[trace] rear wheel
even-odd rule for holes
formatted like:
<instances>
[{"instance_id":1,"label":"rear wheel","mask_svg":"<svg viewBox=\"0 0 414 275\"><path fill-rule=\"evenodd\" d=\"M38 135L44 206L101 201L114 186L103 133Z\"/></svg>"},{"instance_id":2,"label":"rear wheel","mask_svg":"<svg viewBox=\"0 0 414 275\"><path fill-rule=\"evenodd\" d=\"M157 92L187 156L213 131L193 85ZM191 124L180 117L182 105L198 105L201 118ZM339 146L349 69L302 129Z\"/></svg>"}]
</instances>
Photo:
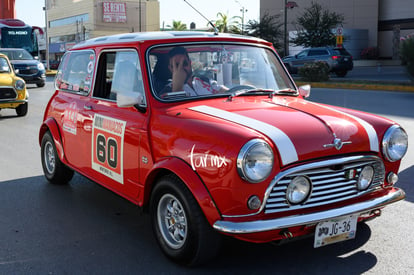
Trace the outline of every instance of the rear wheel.
<instances>
[{"instance_id":1,"label":"rear wheel","mask_svg":"<svg viewBox=\"0 0 414 275\"><path fill-rule=\"evenodd\" d=\"M37 87L44 87L45 86L45 82L44 81L36 83Z\"/></svg>"},{"instance_id":2,"label":"rear wheel","mask_svg":"<svg viewBox=\"0 0 414 275\"><path fill-rule=\"evenodd\" d=\"M46 132L42 138L41 147L41 158L43 171L45 176L49 182L56 184L65 184L70 181L73 176L74 172L60 161L53 139L50 132Z\"/></svg>"},{"instance_id":3,"label":"rear wheel","mask_svg":"<svg viewBox=\"0 0 414 275\"><path fill-rule=\"evenodd\" d=\"M28 103L26 103L19 105L15 110L17 115L20 116L25 116L27 114L28 110Z\"/></svg>"},{"instance_id":4,"label":"rear wheel","mask_svg":"<svg viewBox=\"0 0 414 275\"><path fill-rule=\"evenodd\" d=\"M182 181L175 176L170 175L162 178L154 188L151 198L150 207L150 211L154 233L158 243L165 255L178 263L193 266L204 263L214 257L217 253L220 246L220 237L209 224L195 199Z\"/></svg>"}]
</instances>

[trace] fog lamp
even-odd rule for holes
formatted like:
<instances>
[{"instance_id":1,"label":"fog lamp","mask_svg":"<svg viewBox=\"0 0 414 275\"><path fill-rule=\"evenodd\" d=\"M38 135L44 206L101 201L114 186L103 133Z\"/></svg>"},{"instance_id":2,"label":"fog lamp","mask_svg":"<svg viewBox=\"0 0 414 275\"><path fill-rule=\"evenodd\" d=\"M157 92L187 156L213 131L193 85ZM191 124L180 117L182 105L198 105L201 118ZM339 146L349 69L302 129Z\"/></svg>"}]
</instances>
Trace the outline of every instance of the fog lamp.
<instances>
[{"instance_id":1,"label":"fog lamp","mask_svg":"<svg viewBox=\"0 0 414 275\"><path fill-rule=\"evenodd\" d=\"M259 197L255 195L251 196L248 200L248 208L252 210L256 210L259 209L261 205L261 201Z\"/></svg>"},{"instance_id":2,"label":"fog lamp","mask_svg":"<svg viewBox=\"0 0 414 275\"><path fill-rule=\"evenodd\" d=\"M297 176L290 182L287 188L286 195L287 200L292 204L299 204L304 202L309 196L311 192L311 180L304 176Z\"/></svg>"},{"instance_id":3,"label":"fog lamp","mask_svg":"<svg viewBox=\"0 0 414 275\"><path fill-rule=\"evenodd\" d=\"M387 181L390 185L394 185L398 180L398 175L392 172L390 172L387 176Z\"/></svg>"},{"instance_id":4,"label":"fog lamp","mask_svg":"<svg viewBox=\"0 0 414 275\"><path fill-rule=\"evenodd\" d=\"M371 166L365 166L362 170L360 174L358 179L357 186L358 190L362 191L368 189L368 188L372 182L374 175L374 168Z\"/></svg>"}]
</instances>

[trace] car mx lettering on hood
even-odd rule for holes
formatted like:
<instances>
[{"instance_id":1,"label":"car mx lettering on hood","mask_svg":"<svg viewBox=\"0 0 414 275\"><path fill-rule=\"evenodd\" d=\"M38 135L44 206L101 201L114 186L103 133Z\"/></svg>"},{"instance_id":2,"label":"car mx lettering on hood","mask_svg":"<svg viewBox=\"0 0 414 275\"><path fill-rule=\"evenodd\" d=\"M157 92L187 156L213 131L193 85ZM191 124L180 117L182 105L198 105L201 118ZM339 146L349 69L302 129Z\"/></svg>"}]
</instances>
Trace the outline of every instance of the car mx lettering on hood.
<instances>
[{"instance_id":1,"label":"car mx lettering on hood","mask_svg":"<svg viewBox=\"0 0 414 275\"><path fill-rule=\"evenodd\" d=\"M292 163L298 160L298 155L296 150L292 142L288 136L284 132L277 128L271 125L258 120L212 107L202 105L198 106L189 108L191 110L210 115L221 118L225 120L231 121L259 131L264 134L271 138L278 148L281 158L282 163L285 165Z\"/></svg>"}]
</instances>

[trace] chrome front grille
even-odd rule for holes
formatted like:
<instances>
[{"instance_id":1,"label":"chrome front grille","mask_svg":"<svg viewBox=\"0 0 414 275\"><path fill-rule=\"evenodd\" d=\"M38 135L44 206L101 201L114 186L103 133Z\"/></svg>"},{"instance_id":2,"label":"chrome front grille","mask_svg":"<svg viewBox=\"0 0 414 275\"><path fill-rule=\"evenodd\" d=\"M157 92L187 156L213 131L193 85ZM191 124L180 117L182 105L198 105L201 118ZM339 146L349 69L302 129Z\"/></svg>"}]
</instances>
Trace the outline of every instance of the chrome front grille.
<instances>
[{"instance_id":1,"label":"chrome front grille","mask_svg":"<svg viewBox=\"0 0 414 275\"><path fill-rule=\"evenodd\" d=\"M368 156L361 156L357 157L351 157L319 162L296 167L281 173L272 182L266 193L266 200L264 209L265 213L275 213L283 211L294 210L324 205L346 200L365 194L374 190L384 182L385 174L385 169L383 163L380 158ZM308 199L304 204L296 205L290 205L286 198L286 191L289 183L295 176L306 176L312 181L312 191ZM374 169L374 180L368 189L363 191L359 191L356 186L357 181L362 168L367 165L371 165ZM350 170L356 172L354 177L347 176Z\"/></svg>"}]
</instances>

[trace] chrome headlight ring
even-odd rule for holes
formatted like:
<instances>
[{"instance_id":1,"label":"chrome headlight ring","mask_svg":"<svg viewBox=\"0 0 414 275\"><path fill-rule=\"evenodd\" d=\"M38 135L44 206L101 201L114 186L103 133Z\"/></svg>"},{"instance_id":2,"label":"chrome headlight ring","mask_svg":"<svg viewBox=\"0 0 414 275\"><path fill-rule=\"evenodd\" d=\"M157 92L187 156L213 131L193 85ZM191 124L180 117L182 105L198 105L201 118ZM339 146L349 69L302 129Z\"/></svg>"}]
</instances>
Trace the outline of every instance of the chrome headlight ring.
<instances>
[{"instance_id":1,"label":"chrome headlight ring","mask_svg":"<svg viewBox=\"0 0 414 275\"><path fill-rule=\"evenodd\" d=\"M15 89L17 90L21 90L25 89L25 82L22 80L20 79L16 81L14 87L15 85Z\"/></svg>"},{"instance_id":2,"label":"chrome headlight ring","mask_svg":"<svg viewBox=\"0 0 414 275\"><path fill-rule=\"evenodd\" d=\"M386 159L392 162L398 161L403 158L407 151L408 147L408 136L404 129L397 125L392 125L386 132L382 141L382 151Z\"/></svg>"},{"instance_id":3,"label":"chrome headlight ring","mask_svg":"<svg viewBox=\"0 0 414 275\"><path fill-rule=\"evenodd\" d=\"M251 183L257 183L262 181L266 179L270 174L273 168L274 160L274 155L272 150L268 143L263 140L259 139L253 139L246 143L242 148L239 153L237 160L237 166L238 172L241 178Z\"/></svg>"}]
</instances>

